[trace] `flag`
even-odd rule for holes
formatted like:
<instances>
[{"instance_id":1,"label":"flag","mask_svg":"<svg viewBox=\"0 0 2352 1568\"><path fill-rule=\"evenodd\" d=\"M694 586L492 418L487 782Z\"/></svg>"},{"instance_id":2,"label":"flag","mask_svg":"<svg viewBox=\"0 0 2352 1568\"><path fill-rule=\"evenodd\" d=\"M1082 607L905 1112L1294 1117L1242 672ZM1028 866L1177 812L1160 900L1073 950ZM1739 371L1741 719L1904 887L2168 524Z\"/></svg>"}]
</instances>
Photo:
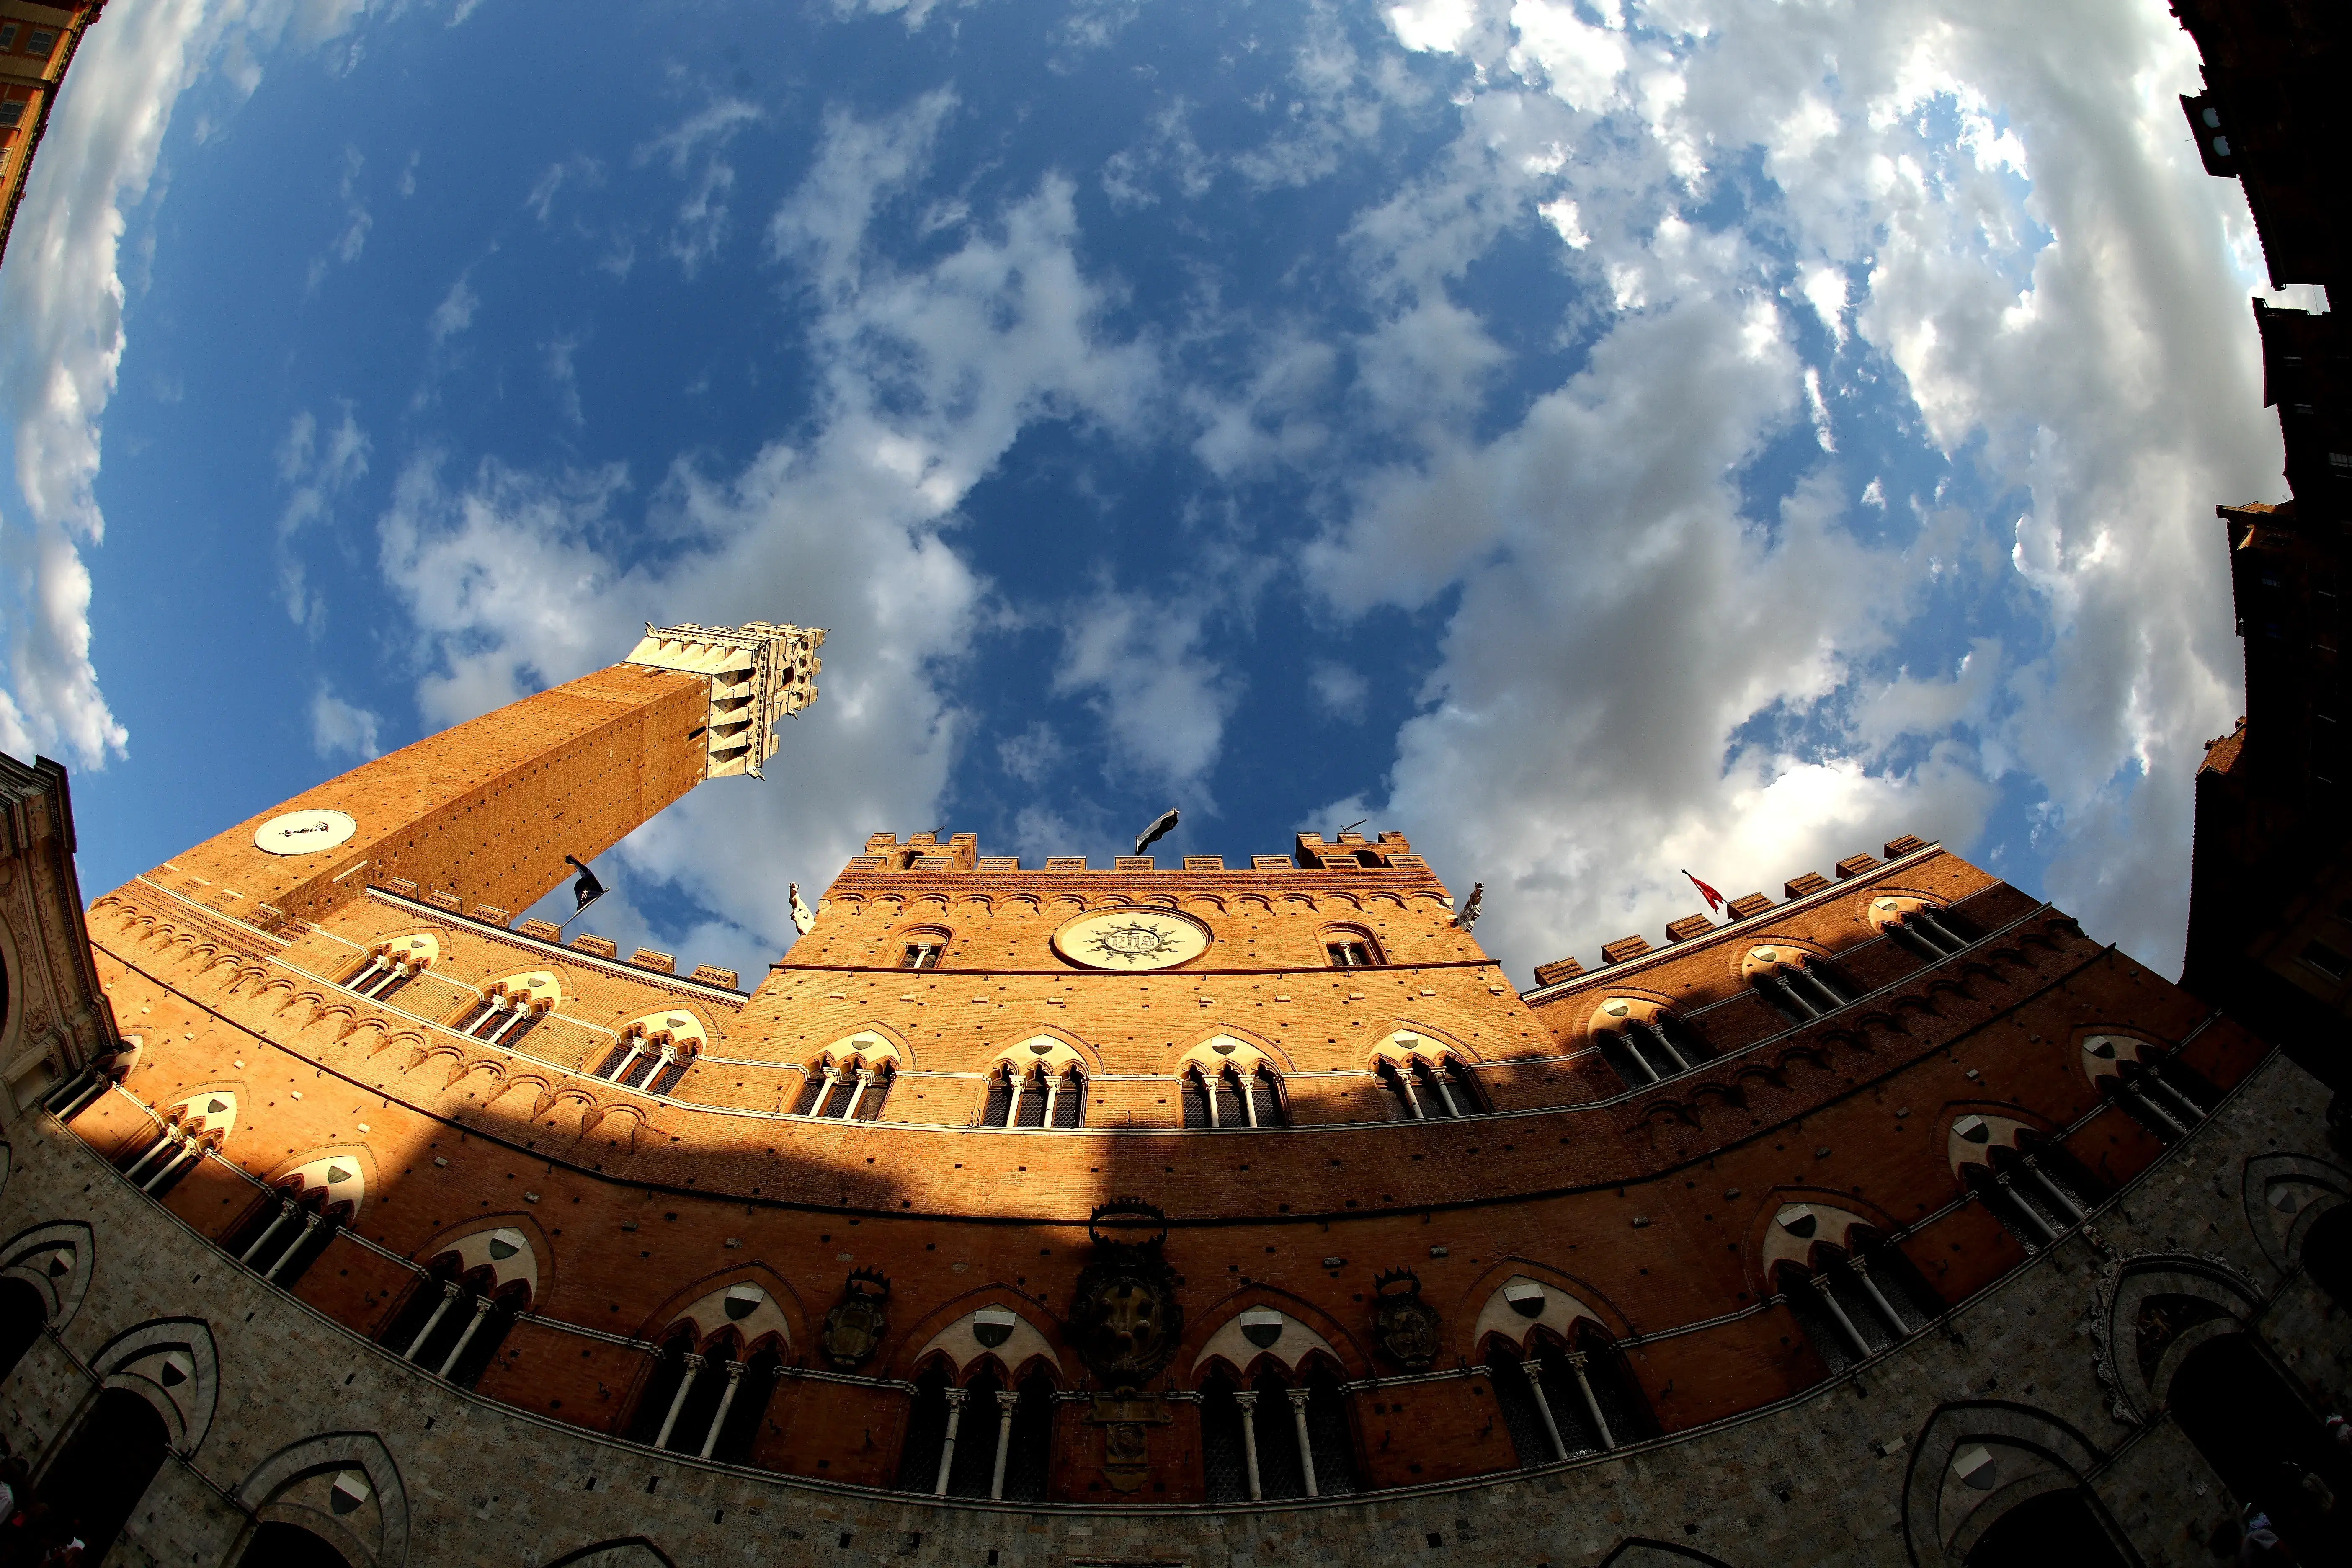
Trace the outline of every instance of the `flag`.
<instances>
[{"instance_id":1,"label":"flag","mask_svg":"<svg viewBox=\"0 0 2352 1568\"><path fill-rule=\"evenodd\" d=\"M1150 824L1136 839L1134 854L1140 857L1150 846L1171 831L1178 823L1181 814L1178 809L1171 807Z\"/></svg>"},{"instance_id":2,"label":"flag","mask_svg":"<svg viewBox=\"0 0 2352 1568\"><path fill-rule=\"evenodd\" d=\"M1718 891L1708 884L1699 879L1685 869L1683 873L1693 884L1705 900L1710 910L1720 910L1726 906L1726 900Z\"/></svg>"}]
</instances>

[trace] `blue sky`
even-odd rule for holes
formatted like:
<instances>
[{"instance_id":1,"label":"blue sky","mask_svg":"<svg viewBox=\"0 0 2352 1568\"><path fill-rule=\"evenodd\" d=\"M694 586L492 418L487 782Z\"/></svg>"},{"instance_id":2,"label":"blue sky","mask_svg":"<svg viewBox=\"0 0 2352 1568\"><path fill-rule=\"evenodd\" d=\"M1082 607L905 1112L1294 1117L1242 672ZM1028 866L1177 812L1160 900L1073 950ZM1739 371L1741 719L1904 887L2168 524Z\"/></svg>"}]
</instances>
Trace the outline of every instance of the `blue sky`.
<instances>
[{"instance_id":1,"label":"blue sky","mask_svg":"<svg viewBox=\"0 0 2352 1568\"><path fill-rule=\"evenodd\" d=\"M1249 855L1360 818L1409 834L1458 889L1487 883L1488 945L1517 972L1695 909L1680 868L1744 893L1909 831L1942 838L2167 971L2178 965L2195 761L2240 710L2216 503L2281 496L2245 300L2260 272L2236 187L2200 174L2173 94L2195 89L2194 54L2156 0L2044 5L1826 4L968 5L563 6L506 0L116 0L79 59L0 277L0 395L16 460L0 500L6 747L73 764L89 892L357 761L623 655L646 620L786 619L831 627L821 703L790 728L767 780L703 789L614 856L599 930L700 960L757 968L789 942L785 884L819 888L869 831L973 830L993 853L1110 855L1168 804L1186 820L1159 852Z\"/></svg>"}]
</instances>

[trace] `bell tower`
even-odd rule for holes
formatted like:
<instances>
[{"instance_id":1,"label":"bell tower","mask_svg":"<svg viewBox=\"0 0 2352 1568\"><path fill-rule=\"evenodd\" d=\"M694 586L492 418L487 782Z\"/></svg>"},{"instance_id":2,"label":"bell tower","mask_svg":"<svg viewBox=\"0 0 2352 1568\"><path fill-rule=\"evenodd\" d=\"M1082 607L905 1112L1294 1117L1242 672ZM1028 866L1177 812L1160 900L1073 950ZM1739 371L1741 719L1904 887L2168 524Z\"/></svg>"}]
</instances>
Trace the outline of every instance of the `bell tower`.
<instances>
[{"instance_id":1,"label":"bell tower","mask_svg":"<svg viewBox=\"0 0 2352 1568\"><path fill-rule=\"evenodd\" d=\"M398 879L500 911L523 910L569 875L565 856L593 859L708 777L759 775L776 748L775 723L815 702L824 630L754 621L740 627L652 626L625 661L536 694L370 762L209 839L159 868L155 880L232 917L269 929L285 920L315 921L354 899L367 884Z\"/></svg>"}]
</instances>

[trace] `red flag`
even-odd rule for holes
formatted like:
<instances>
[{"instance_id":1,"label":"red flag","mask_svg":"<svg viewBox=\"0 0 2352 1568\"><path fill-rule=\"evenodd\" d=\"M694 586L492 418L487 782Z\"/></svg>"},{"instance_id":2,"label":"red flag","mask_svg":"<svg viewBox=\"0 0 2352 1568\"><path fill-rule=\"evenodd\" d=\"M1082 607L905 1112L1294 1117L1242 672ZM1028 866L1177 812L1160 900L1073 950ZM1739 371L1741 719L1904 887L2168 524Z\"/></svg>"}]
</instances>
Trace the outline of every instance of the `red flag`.
<instances>
[{"instance_id":1,"label":"red flag","mask_svg":"<svg viewBox=\"0 0 2352 1568\"><path fill-rule=\"evenodd\" d=\"M1694 885L1705 900L1711 910L1722 910L1726 902L1724 896L1708 884L1699 879L1685 869L1683 873Z\"/></svg>"}]
</instances>

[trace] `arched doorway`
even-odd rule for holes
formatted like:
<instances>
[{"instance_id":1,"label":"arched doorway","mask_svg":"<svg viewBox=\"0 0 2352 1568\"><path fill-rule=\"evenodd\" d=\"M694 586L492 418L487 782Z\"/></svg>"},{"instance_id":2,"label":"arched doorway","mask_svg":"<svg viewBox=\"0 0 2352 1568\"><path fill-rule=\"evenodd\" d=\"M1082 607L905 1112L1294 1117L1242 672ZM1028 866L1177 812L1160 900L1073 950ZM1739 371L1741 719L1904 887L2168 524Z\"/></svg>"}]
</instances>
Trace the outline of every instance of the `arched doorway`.
<instances>
[{"instance_id":1,"label":"arched doorway","mask_svg":"<svg viewBox=\"0 0 2352 1568\"><path fill-rule=\"evenodd\" d=\"M2308 1276L2339 1306L2352 1306L2352 1205L2339 1204L2320 1215L2309 1227L2301 1246L2301 1262Z\"/></svg>"},{"instance_id":2,"label":"arched doorway","mask_svg":"<svg viewBox=\"0 0 2352 1568\"><path fill-rule=\"evenodd\" d=\"M2239 1500L2260 1506L2304 1560L2332 1560L2352 1544L2352 1535L2338 1514L2322 1512L2314 1495L2300 1484L2305 1474L2315 1474L2339 1498L2352 1486L2352 1471L2298 1389L2280 1372L2252 1335L2240 1332L2218 1335L2189 1352L2170 1381L2167 1401L2183 1433Z\"/></svg>"},{"instance_id":3,"label":"arched doorway","mask_svg":"<svg viewBox=\"0 0 2352 1568\"><path fill-rule=\"evenodd\" d=\"M262 1524L239 1559L237 1568L352 1568L347 1558L337 1549L302 1526L284 1521L269 1521Z\"/></svg>"},{"instance_id":4,"label":"arched doorway","mask_svg":"<svg viewBox=\"0 0 2352 1568\"><path fill-rule=\"evenodd\" d=\"M0 1279L0 1380L10 1374L40 1334L47 1321L47 1305L37 1289L22 1279Z\"/></svg>"},{"instance_id":5,"label":"arched doorway","mask_svg":"<svg viewBox=\"0 0 2352 1568\"><path fill-rule=\"evenodd\" d=\"M2043 1493L2009 1510L1980 1536L1966 1559L1966 1568L2130 1568L2083 1489L2071 1489Z\"/></svg>"},{"instance_id":6,"label":"arched doorway","mask_svg":"<svg viewBox=\"0 0 2352 1568\"><path fill-rule=\"evenodd\" d=\"M37 1492L58 1520L79 1534L86 1543L85 1562L103 1563L130 1515L161 1468L169 1443L163 1417L142 1395L122 1388L103 1389L67 1446L47 1468Z\"/></svg>"}]
</instances>

